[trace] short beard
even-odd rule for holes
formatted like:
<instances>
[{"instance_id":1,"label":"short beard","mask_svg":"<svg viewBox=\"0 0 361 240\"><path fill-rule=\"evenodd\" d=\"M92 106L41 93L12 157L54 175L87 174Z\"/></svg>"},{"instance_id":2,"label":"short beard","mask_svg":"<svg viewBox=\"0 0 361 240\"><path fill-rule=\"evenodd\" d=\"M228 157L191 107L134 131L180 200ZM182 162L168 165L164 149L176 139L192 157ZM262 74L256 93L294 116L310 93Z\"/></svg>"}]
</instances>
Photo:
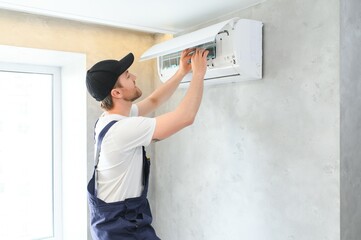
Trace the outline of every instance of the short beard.
<instances>
[{"instance_id":1,"label":"short beard","mask_svg":"<svg viewBox=\"0 0 361 240\"><path fill-rule=\"evenodd\" d=\"M132 102L138 99L142 96L142 92L138 87L136 92L132 97L128 98L124 98L124 100Z\"/></svg>"}]
</instances>

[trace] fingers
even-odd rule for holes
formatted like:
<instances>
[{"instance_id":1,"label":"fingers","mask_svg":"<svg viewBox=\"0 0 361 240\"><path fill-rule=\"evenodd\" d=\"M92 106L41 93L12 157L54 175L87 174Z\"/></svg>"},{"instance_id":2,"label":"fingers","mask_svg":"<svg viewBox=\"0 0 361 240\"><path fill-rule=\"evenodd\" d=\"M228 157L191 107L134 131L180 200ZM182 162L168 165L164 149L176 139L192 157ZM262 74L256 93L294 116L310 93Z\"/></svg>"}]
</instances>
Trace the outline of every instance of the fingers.
<instances>
[{"instance_id":1,"label":"fingers","mask_svg":"<svg viewBox=\"0 0 361 240\"><path fill-rule=\"evenodd\" d=\"M189 55L190 55L191 52L195 51L195 48L189 48L184 50L183 50L181 54L183 56L181 57L185 57Z\"/></svg>"},{"instance_id":2,"label":"fingers","mask_svg":"<svg viewBox=\"0 0 361 240\"><path fill-rule=\"evenodd\" d=\"M192 52L194 51L193 47L192 49L186 49L181 52L181 61L183 61L187 63L188 64L189 64L192 56Z\"/></svg>"},{"instance_id":3,"label":"fingers","mask_svg":"<svg viewBox=\"0 0 361 240\"><path fill-rule=\"evenodd\" d=\"M207 58L207 57L209 53L209 51L207 50L205 50L202 55L202 56Z\"/></svg>"},{"instance_id":4,"label":"fingers","mask_svg":"<svg viewBox=\"0 0 361 240\"><path fill-rule=\"evenodd\" d=\"M182 57L192 56L196 53L200 54L202 56L205 54L207 56L209 52L208 50L201 48L189 48L184 50L183 50L181 54Z\"/></svg>"},{"instance_id":5,"label":"fingers","mask_svg":"<svg viewBox=\"0 0 361 240\"><path fill-rule=\"evenodd\" d=\"M207 57L209 53L209 51L205 49L199 48L197 48L192 55L192 58L196 56L199 56L203 58L207 58Z\"/></svg>"}]
</instances>

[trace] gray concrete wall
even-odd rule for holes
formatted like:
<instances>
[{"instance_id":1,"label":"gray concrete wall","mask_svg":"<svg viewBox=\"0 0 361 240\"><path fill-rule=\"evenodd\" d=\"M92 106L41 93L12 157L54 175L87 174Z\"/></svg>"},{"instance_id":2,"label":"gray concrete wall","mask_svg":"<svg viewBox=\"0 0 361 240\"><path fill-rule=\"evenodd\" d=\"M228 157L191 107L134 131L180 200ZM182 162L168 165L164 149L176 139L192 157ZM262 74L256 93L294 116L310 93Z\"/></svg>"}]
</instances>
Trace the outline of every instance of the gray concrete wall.
<instances>
[{"instance_id":1,"label":"gray concrete wall","mask_svg":"<svg viewBox=\"0 0 361 240\"><path fill-rule=\"evenodd\" d=\"M358 0L341 0L341 76L340 80L341 110L341 240L356 240L361 238L361 209L360 205L361 201L361 147L361 70L360 66L361 48L361 2Z\"/></svg>"},{"instance_id":2,"label":"gray concrete wall","mask_svg":"<svg viewBox=\"0 0 361 240\"><path fill-rule=\"evenodd\" d=\"M170 138L154 144L156 159L153 163L152 181L154 181L152 203L155 214L154 225L162 239L171 240L241 240L299 240L340 239L340 146L339 51L339 0L267 0L266 2L232 15L259 20L264 23L264 78L259 81L205 87L204 98L195 124ZM156 115L174 109L186 92L180 89Z\"/></svg>"}]
</instances>

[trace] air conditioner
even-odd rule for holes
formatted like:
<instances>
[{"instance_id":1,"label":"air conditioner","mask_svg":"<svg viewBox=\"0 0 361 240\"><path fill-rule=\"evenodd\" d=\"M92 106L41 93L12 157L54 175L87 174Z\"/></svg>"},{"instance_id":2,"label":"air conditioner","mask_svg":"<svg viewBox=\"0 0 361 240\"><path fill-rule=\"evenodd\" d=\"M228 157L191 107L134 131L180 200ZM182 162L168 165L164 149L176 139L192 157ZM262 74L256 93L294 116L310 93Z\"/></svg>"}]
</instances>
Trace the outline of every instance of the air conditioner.
<instances>
[{"instance_id":1,"label":"air conditioner","mask_svg":"<svg viewBox=\"0 0 361 240\"><path fill-rule=\"evenodd\" d=\"M157 57L157 64L159 76L162 82L166 81L178 70L181 51L188 48L201 47L209 50L207 62L207 71L205 77L205 84L216 84L249 80L256 80L262 78L262 30L263 24L259 21L244 19L233 18L219 23L169 40L155 45L146 51L141 57L141 61ZM182 80L181 85L185 86L192 80L192 74L190 73Z\"/></svg>"}]
</instances>

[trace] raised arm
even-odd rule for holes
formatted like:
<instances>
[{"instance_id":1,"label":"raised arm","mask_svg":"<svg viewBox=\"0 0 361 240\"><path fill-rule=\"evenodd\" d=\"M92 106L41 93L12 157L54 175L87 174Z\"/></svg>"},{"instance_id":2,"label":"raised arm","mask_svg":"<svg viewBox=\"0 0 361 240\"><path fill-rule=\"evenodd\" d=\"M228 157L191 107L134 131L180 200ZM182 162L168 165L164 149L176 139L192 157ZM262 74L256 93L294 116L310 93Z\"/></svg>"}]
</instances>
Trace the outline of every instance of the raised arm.
<instances>
[{"instance_id":1,"label":"raised arm","mask_svg":"<svg viewBox=\"0 0 361 240\"><path fill-rule=\"evenodd\" d=\"M203 93L203 83L204 77L207 67L207 59L208 51L201 49L197 49L191 58L191 63L193 74L192 80L185 96L175 110L162 115L156 118L156 126L155 131L153 135L153 140L161 140L166 138L172 135L185 127L191 125L194 121L200 105Z\"/></svg>"},{"instance_id":2,"label":"raised arm","mask_svg":"<svg viewBox=\"0 0 361 240\"><path fill-rule=\"evenodd\" d=\"M175 92L179 84L186 74L191 70L191 66L189 63L191 56L188 54L195 49L187 49L181 52L180 65L178 71L166 82L156 89L153 93L143 100L138 103L137 104L140 116L144 116L154 111L163 103L169 99L171 95Z\"/></svg>"}]
</instances>

